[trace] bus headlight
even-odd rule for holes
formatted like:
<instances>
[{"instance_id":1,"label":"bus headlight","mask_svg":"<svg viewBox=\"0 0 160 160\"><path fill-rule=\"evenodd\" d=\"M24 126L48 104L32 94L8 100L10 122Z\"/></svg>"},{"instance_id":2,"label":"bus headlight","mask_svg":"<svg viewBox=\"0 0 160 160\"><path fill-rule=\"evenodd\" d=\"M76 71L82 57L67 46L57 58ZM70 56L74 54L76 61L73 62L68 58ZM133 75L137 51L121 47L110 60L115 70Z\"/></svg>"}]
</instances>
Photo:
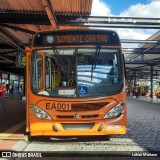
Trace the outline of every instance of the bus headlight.
<instances>
[{"instance_id":1,"label":"bus headlight","mask_svg":"<svg viewBox=\"0 0 160 160\"><path fill-rule=\"evenodd\" d=\"M34 106L32 109L32 111L36 117L40 119L44 119L51 120L52 118L44 111L40 108L35 105Z\"/></svg>"},{"instance_id":2,"label":"bus headlight","mask_svg":"<svg viewBox=\"0 0 160 160\"><path fill-rule=\"evenodd\" d=\"M121 115L123 111L124 102L120 103L114 107L105 115L103 119L110 118L115 118Z\"/></svg>"}]
</instances>

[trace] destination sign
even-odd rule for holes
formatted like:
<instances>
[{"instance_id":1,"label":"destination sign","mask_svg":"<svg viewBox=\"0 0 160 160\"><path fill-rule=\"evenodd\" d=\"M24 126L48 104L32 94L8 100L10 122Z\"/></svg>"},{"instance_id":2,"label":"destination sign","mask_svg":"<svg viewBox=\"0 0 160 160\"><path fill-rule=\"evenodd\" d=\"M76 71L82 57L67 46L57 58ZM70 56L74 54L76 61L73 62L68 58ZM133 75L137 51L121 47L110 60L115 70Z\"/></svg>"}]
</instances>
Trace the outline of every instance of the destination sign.
<instances>
[{"instance_id":1,"label":"destination sign","mask_svg":"<svg viewBox=\"0 0 160 160\"><path fill-rule=\"evenodd\" d=\"M95 45L111 45L115 46L116 45L120 45L119 37L118 36L115 32L111 31L104 31L90 30L78 31L74 31L68 30L70 31L64 31L50 32L46 32L38 33L35 37L33 46L44 46L63 45L90 45L88 44Z\"/></svg>"},{"instance_id":2,"label":"destination sign","mask_svg":"<svg viewBox=\"0 0 160 160\"><path fill-rule=\"evenodd\" d=\"M66 36L62 35L60 36L55 36L55 37L57 41L57 43L94 43L103 42L107 42L108 40L108 36L106 35L99 35L101 34L97 35L92 35L86 34L88 35L64 35Z\"/></svg>"}]
</instances>

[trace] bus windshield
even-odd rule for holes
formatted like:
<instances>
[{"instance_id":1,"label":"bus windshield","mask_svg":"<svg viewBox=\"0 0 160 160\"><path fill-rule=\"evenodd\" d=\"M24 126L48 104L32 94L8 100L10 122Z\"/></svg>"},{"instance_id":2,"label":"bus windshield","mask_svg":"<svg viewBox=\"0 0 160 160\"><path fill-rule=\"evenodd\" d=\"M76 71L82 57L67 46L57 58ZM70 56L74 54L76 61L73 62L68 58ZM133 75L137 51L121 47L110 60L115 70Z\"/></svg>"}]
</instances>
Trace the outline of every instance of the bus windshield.
<instances>
[{"instance_id":1,"label":"bus windshield","mask_svg":"<svg viewBox=\"0 0 160 160\"><path fill-rule=\"evenodd\" d=\"M55 97L62 98L71 98L98 97L116 94L121 92L123 87L122 64L121 59L120 49L102 48L75 48L71 49L71 48L65 49L67 48L55 49L55 48L43 50L33 50L33 56L32 60L33 68L31 76L32 83L32 89L33 93L43 96Z\"/></svg>"}]
</instances>

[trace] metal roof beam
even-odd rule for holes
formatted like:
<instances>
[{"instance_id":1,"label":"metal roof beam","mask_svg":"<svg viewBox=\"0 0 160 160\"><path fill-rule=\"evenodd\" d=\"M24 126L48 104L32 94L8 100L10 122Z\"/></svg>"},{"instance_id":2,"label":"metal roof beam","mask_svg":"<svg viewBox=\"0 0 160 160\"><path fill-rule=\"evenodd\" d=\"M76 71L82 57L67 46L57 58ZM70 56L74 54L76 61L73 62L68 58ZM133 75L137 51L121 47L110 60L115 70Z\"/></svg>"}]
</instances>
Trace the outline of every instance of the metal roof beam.
<instances>
[{"instance_id":1,"label":"metal roof beam","mask_svg":"<svg viewBox=\"0 0 160 160\"><path fill-rule=\"evenodd\" d=\"M20 24L27 24L44 25L50 25L50 22L47 15L45 11L38 11L22 10L2 10L1 9L0 14L1 23Z\"/></svg>"},{"instance_id":2,"label":"metal roof beam","mask_svg":"<svg viewBox=\"0 0 160 160\"><path fill-rule=\"evenodd\" d=\"M160 49L158 50L150 50L146 52L141 51L137 52L139 51L126 52L128 51L122 51L124 55L125 54L136 54L140 55L149 54L153 55L158 54L160 54Z\"/></svg>"},{"instance_id":3,"label":"metal roof beam","mask_svg":"<svg viewBox=\"0 0 160 160\"><path fill-rule=\"evenodd\" d=\"M140 43L151 44L155 44L160 45L160 41L152 40L142 40L128 39L121 39L121 43Z\"/></svg>"},{"instance_id":4,"label":"metal roof beam","mask_svg":"<svg viewBox=\"0 0 160 160\"><path fill-rule=\"evenodd\" d=\"M122 48L122 51L125 52L144 52L145 49L146 51L146 48ZM155 49L150 49L150 51L160 51L160 48L153 48Z\"/></svg>"},{"instance_id":5,"label":"metal roof beam","mask_svg":"<svg viewBox=\"0 0 160 160\"><path fill-rule=\"evenodd\" d=\"M66 17L66 20L60 21L59 20L59 25L63 25L80 26L95 27L118 28L141 28L156 29L160 29L160 18L147 18L129 17L109 17L91 16L80 16L80 17L74 20L70 20L70 22Z\"/></svg>"},{"instance_id":6,"label":"metal roof beam","mask_svg":"<svg viewBox=\"0 0 160 160\"><path fill-rule=\"evenodd\" d=\"M51 24L54 29L58 28L58 25L56 17L52 6L50 2L50 0L41 0L42 3L45 9L46 13L47 14Z\"/></svg>"},{"instance_id":7,"label":"metal roof beam","mask_svg":"<svg viewBox=\"0 0 160 160\"><path fill-rule=\"evenodd\" d=\"M15 48L8 43L0 43L0 49L13 49Z\"/></svg>"},{"instance_id":8,"label":"metal roof beam","mask_svg":"<svg viewBox=\"0 0 160 160\"><path fill-rule=\"evenodd\" d=\"M50 0L41 0L46 12L40 11L33 11L25 10L21 11L9 10L4 10L0 11L0 15L1 23L5 23L24 24L47 25L53 24L51 25L55 28L58 26L64 26L68 25L73 26L104 27L109 28L107 27L116 28L145 28L156 29L160 29L160 18L148 18L128 17L110 17L92 16L78 15L70 13L69 15L61 14L57 14L50 3Z\"/></svg>"},{"instance_id":9,"label":"metal roof beam","mask_svg":"<svg viewBox=\"0 0 160 160\"><path fill-rule=\"evenodd\" d=\"M82 20L84 23L84 20L88 20L90 22L95 22L93 21L102 22L107 22L111 24L127 24L125 23L130 24L146 24L155 25L153 24L159 25L160 18L152 18L136 17L115 17L117 16L112 17L106 16L108 17L102 16L82 16L78 19L76 20L81 22Z\"/></svg>"},{"instance_id":10,"label":"metal roof beam","mask_svg":"<svg viewBox=\"0 0 160 160\"><path fill-rule=\"evenodd\" d=\"M153 46L149 48L151 49L141 48L134 48L136 49L133 48L129 49L131 48L126 48L122 49L123 54L127 55L127 53L130 57L131 54L134 55L132 54L136 55L134 58L132 57L133 60L141 55L141 59L143 62L144 58L144 54L147 54L156 55L154 54L159 55L160 53L160 49L158 48L154 48L160 44L159 41L157 44L151 45ZM129 56L125 56L126 58Z\"/></svg>"},{"instance_id":11,"label":"metal roof beam","mask_svg":"<svg viewBox=\"0 0 160 160\"><path fill-rule=\"evenodd\" d=\"M94 27L109 28L126 28L141 29L160 29L160 25L136 25L132 24L134 25L126 24L100 24L99 22L91 23L66 23L62 22L64 23L59 23L59 26L69 26L67 25L72 26L79 26L90 27Z\"/></svg>"},{"instance_id":12,"label":"metal roof beam","mask_svg":"<svg viewBox=\"0 0 160 160\"><path fill-rule=\"evenodd\" d=\"M30 34L35 34L36 32L22 28L11 25L6 24L2 23L1 22L0 26L12 29L16 31L19 31Z\"/></svg>"},{"instance_id":13,"label":"metal roof beam","mask_svg":"<svg viewBox=\"0 0 160 160\"><path fill-rule=\"evenodd\" d=\"M127 65L132 64L145 64L149 66L154 65L152 66L156 66L160 64L160 58L156 59L152 59L148 61L149 60L143 60L145 61L139 60L129 61L125 61L125 64L129 64Z\"/></svg>"},{"instance_id":14,"label":"metal roof beam","mask_svg":"<svg viewBox=\"0 0 160 160\"><path fill-rule=\"evenodd\" d=\"M0 66L0 70L2 70L8 72L17 74L24 75L24 68L17 68L16 69L15 64L10 64L8 67L8 64L2 64L1 62L2 66Z\"/></svg>"},{"instance_id":15,"label":"metal roof beam","mask_svg":"<svg viewBox=\"0 0 160 160\"><path fill-rule=\"evenodd\" d=\"M144 72L148 72L146 73L150 72L150 65L146 64L146 65L134 67L135 68L126 67L126 72L131 72L135 70L143 71ZM156 72L156 70L153 71ZM158 71L160 71L159 69ZM157 67L157 66L156 65L156 67Z\"/></svg>"},{"instance_id":16,"label":"metal roof beam","mask_svg":"<svg viewBox=\"0 0 160 160\"><path fill-rule=\"evenodd\" d=\"M147 62L137 61L125 61L125 64L143 64L141 65L146 64L147 64Z\"/></svg>"},{"instance_id":17,"label":"metal roof beam","mask_svg":"<svg viewBox=\"0 0 160 160\"><path fill-rule=\"evenodd\" d=\"M152 55L160 55L160 51L158 52L144 52L146 53L138 52L123 52L123 54L128 54L126 55L131 54L135 54L136 55L137 53L138 56L141 55L151 54ZM137 58L137 57L133 57L136 58Z\"/></svg>"},{"instance_id":18,"label":"metal roof beam","mask_svg":"<svg viewBox=\"0 0 160 160\"><path fill-rule=\"evenodd\" d=\"M3 55L11 54L12 53L16 53L17 51L17 49L15 50L3 52L0 52L1 57Z\"/></svg>"},{"instance_id":19,"label":"metal roof beam","mask_svg":"<svg viewBox=\"0 0 160 160\"><path fill-rule=\"evenodd\" d=\"M47 1L45 0L45 1L43 0L42 2L44 1L44 7L46 7L46 11L35 11L25 10L21 11L17 10L6 10L0 11L0 15L1 23L19 24L26 24L43 25L51 25L51 23L49 17L47 13L48 12L51 14L51 11L47 11L49 9L49 5ZM65 14L60 15L53 11L53 8L52 10L53 14L55 19L56 19L56 23L60 22L58 21L64 22L62 21L66 21L66 17L70 22L70 20L74 20L79 17L79 15L75 15L71 14L69 16L63 15ZM52 15L50 18L53 18ZM45 3L47 2L47 4Z\"/></svg>"},{"instance_id":20,"label":"metal roof beam","mask_svg":"<svg viewBox=\"0 0 160 160\"><path fill-rule=\"evenodd\" d=\"M159 45L160 45L160 43L156 44L155 44L144 50L143 53L147 52L149 50L153 49Z\"/></svg>"},{"instance_id":21,"label":"metal roof beam","mask_svg":"<svg viewBox=\"0 0 160 160\"><path fill-rule=\"evenodd\" d=\"M4 56L0 55L0 59L1 57L2 59L12 63L14 63L15 60L16 59L8 56L6 56L2 55Z\"/></svg>"},{"instance_id":22,"label":"metal roof beam","mask_svg":"<svg viewBox=\"0 0 160 160\"><path fill-rule=\"evenodd\" d=\"M150 68L149 70L144 70L144 65L142 69L142 66L138 68L130 68L126 67L126 71L129 71L140 70L144 72L148 72L146 73L150 72ZM156 69L154 69L153 72L157 72L155 71L160 72L160 70Z\"/></svg>"},{"instance_id":23,"label":"metal roof beam","mask_svg":"<svg viewBox=\"0 0 160 160\"><path fill-rule=\"evenodd\" d=\"M9 45L16 47L21 50L24 51L25 51L23 48L18 45L17 46L17 42L18 44L22 44L23 46L23 43L22 43L14 37L14 38L9 34L4 31L5 30L0 29L0 33L1 32L7 37L10 39L10 43L12 43Z\"/></svg>"}]
</instances>

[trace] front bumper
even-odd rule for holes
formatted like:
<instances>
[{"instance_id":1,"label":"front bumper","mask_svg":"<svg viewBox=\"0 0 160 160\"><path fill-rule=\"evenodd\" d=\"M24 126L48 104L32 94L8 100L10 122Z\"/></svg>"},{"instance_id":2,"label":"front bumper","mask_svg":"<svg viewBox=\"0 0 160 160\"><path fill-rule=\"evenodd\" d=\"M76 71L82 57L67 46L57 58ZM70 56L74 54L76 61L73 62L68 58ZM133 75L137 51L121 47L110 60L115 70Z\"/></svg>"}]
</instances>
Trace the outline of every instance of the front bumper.
<instances>
[{"instance_id":1,"label":"front bumper","mask_svg":"<svg viewBox=\"0 0 160 160\"><path fill-rule=\"evenodd\" d=\"M60 121L56 121L42 120L38 119L33 115L31 115L30 120L30 135L33 136L76 136L101 135L123 134L127 133L126 132L126 114L122 114L121 116L116 118L110 119L101 120L77 121L66 121L64 122ZM75 126L80 126L78 127L73 127ZM65 127L68 126L70 127ZM88 125L88 129L87 127Z\"/></svg>"}]
</instances>

